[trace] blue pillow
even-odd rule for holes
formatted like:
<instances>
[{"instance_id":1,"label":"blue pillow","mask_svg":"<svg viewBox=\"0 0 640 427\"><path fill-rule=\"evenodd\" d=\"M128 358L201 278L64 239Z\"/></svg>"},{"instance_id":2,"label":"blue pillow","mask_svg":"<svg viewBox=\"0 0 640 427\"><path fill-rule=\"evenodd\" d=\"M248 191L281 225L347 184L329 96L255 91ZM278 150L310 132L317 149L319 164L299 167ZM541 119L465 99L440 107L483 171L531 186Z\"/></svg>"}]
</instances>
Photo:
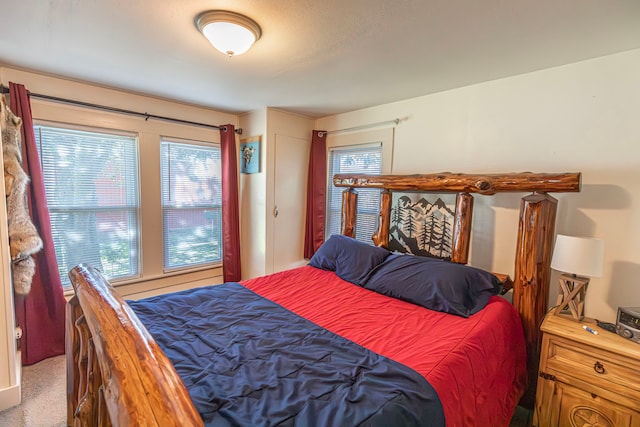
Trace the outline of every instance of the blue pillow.
<instances>
[{"instance_id":1,"label":"blue pillow","mask_svg":"<svg viewBox=\"0 0 640 427\"><path fill-rule=\"evenodd\" d=\"M413 303L432 310L439 311L466 317L479 311L485 307L490 297L500 292L502 285L498 278L489 272L473 267L433 258L393 254L382 263L365 279L364 288L392 297Z\"/></svg>"},{"instance_id":2,"label":"blue pillow","mask_svg":"<svg viewBox=\"0 0 640 427\"><path fill-rule=\"evenodd\" d=\"M363 281L367 276L371 270L384 261L390 254L388 250L361 242L349 237L342 235L332 235L329 239L325 241L309 261L309 265L321 269L333 271L342 279L361 286Z\"/></svg>"}]
</instances>

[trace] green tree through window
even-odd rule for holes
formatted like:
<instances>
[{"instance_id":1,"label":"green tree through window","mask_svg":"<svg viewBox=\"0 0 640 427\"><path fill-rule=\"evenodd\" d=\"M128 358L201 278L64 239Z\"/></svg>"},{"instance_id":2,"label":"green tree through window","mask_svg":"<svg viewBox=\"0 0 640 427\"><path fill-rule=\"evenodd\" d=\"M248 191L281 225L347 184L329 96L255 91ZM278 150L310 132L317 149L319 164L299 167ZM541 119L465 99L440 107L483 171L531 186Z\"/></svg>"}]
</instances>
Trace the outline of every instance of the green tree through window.
<instances>
[{"instance_id":1,"label":"green tree through window","mask_svg":"<svg viewBox=\"0 0 640 427\"><path fill-rule=\"evenodd\" d=\"M163 140L161 146L162 199L163 217L164 267L170 269L190 267L221 262L222 258L221 175L219 145L203 144Z\"/></svg>"},{"instance_id":2,"label":"green tree through window","mask_svg":"<svg viewBox=\"0 0 640 427\"><path fill-rule=\"evenodd\" d=\"M64 286L71 286L67 274L70 269L81 262L89 263L102 271L108 279L132 277L139 274L139 252L138 221L139 199L137 138L133 135L101 132L40 125L34 127L38 146L51 222L52 233L60 277Z\"/></svg>"}]
</instances>

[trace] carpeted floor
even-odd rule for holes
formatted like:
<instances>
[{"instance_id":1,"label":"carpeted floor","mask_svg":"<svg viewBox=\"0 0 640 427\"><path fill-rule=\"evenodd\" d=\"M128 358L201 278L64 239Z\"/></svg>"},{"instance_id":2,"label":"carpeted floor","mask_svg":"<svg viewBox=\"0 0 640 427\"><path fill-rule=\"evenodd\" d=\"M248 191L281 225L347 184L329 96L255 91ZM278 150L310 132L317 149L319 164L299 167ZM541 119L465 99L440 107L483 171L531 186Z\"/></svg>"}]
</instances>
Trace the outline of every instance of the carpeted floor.
<instances>
[{"instance_id":1,"label":"carpeted floor","mask_svg":"<svg viewBox=\"0 0 640 427\"><path fill-rule=\"evenodd\" d=\"M50 358L33 365L23 367L22 378L22 403L17 406L0 412L0 426L7 427L59 427L66 426L66 376L64 356Z\"/></svg>"}]
</instances>

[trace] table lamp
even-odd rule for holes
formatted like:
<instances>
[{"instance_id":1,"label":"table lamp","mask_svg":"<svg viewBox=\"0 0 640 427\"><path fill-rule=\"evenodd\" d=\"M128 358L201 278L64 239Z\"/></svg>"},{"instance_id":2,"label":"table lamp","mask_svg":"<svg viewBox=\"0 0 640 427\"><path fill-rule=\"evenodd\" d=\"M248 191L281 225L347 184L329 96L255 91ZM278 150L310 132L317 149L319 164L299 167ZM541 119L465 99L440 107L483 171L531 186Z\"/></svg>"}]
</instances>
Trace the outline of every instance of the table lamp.
<instances>
[{"instance_id":1,"label":"table lamp","mask_svg":"<svg viewBox=\"0 0 640 427\"><path fill-rule=\"evenodd\" d=\"M604 241L599 239L561 235L557 235L556 241L551 263L552 269L562 272L559 279L560 287L557 304L554 314L558 314L569 311L574 320L579 321L584 318L584 303L589 277L601 277L603 269Z\"/></svg>"}]
</instances>

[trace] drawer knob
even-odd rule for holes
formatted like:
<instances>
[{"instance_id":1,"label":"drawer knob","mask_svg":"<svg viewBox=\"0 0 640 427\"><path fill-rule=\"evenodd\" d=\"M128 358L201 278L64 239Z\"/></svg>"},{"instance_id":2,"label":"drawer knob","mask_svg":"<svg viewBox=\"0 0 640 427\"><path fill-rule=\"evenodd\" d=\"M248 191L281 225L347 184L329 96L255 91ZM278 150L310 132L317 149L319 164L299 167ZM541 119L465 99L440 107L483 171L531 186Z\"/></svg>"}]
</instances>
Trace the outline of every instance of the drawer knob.
<instances>
[{"instance_id":1,"label":"drawer knob","mask_svg":"<svg viewBox=\"0 0 640 427\"><path fill-rule=\"evenodd\" d=\"M596 361L594 365L594 371L599 374L603 374L605 373L605 369L603 365L598 361Z\"/></svg>"}]
</instances>

